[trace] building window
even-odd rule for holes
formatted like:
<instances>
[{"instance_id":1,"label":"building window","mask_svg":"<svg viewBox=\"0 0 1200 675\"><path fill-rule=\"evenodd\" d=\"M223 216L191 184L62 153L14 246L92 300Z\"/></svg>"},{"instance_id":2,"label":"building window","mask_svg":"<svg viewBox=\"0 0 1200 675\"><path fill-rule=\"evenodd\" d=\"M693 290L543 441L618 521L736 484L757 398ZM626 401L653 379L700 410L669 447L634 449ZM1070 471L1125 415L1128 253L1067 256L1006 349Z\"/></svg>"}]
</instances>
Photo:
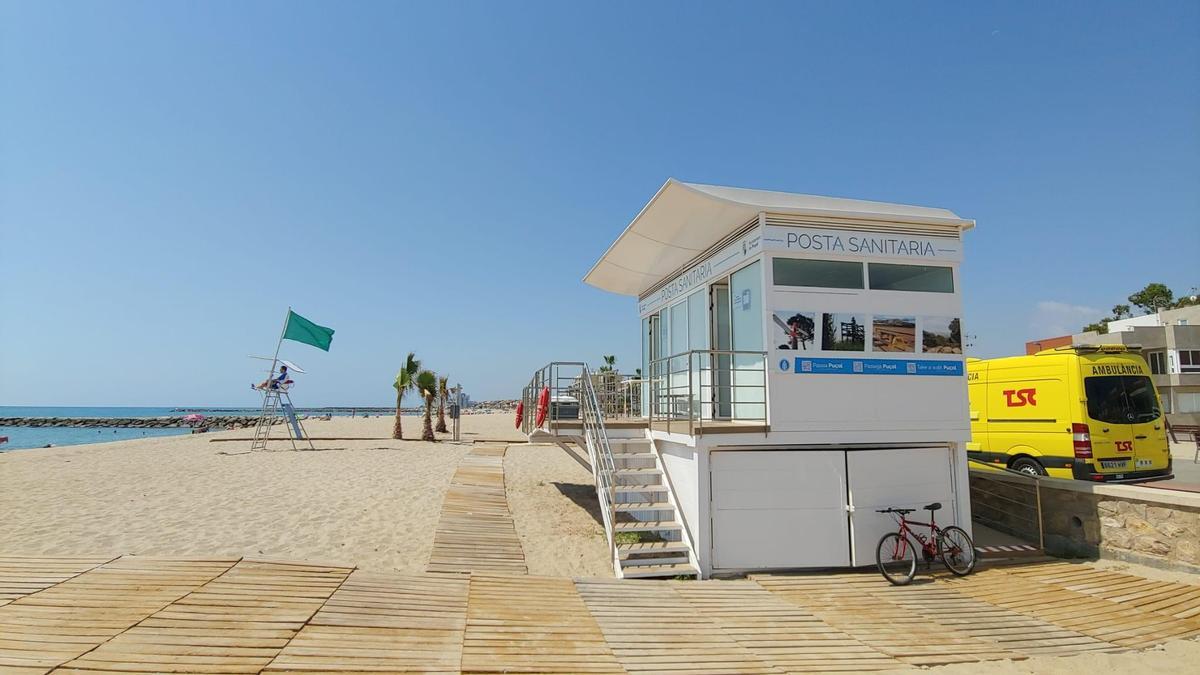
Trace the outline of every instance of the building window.
<instances>
[{"instance_id":1,"label":"building window","mask_svg":"<svg viewBox=\"0 0 1200 675\"><path fill-rule=\"evenodd\" d=\"M1179 350L1180 371L1184 373L1200 373L1200 350Z\"/></svg>"},{"instance_id":2,"label":"building window","mask_svg":"<svg viewBox=\"0 0 1200 675\"><path fill-rule=\"evenodd\" d=\"M1152 374L1160 375L1168 372L1166 364L1166 356L1165 352L1147 352L1147 358L1150 368Z\"/></svg>"},{"instance_id":3,"label":"building window","mask_svg":"<svg viewBox=\"0 0 1200 675\"><path fill-rule=\"evenodd\" d=\"M869 284L872 290L883 290L948 293L954 293L953 273L951 267L916 265L907 265L883 263L868 263Z\"/></svg>"},{"instance_id":4,"label":"building window","mask_svg":"<svg viewBox=\"0 0 1200 675\"><path fill-rule=\"evenodd\" d=\"M773 258L773 283L778 286L859 289L864 289L862 263L856 262L783 258Z\"/></svg>"},{"instance_id":5,"label":"building window","mask_svg":"<svg viewBox=\"0 0 1200 675\"><path fill-rule=\"evenodd\" d=\"M1200 412L1200 393L1192 392L1181 392L1176 394L1177 409L1176 413L1193 413Z\"/></svg>"}]
</instances>

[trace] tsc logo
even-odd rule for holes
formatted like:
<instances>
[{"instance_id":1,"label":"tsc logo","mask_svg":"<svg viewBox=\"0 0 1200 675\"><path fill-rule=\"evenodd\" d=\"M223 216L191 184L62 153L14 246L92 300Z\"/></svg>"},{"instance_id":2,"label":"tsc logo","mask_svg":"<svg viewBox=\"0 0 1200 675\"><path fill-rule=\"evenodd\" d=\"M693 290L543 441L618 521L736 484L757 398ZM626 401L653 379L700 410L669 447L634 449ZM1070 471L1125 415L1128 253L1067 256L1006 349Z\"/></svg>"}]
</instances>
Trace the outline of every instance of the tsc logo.
<instances>
[{"instance_id":1,"label":"tsc logo","mask_svg":"<svg viewBox=\"0 0 1200 675\"><path fill-rule=\"evenodd\" d=\"M1006 398L1006 403L1007 407L1023 407L1027 405L1036 406L1036 388L1027 388L1029 389L1009 390L1004 390L1003 393Z\"/></svg>"},{"instance_id":2,"label":"tsc logo","mask_svg":"<svg viewBox=\"0 0 1200 675\"><path fill-rule=\"evenodd\" d=\"M1118 452L1133 452L1133 445L1132 441L1115 441L1115 447Z\"/></svg>"}]
</instances>

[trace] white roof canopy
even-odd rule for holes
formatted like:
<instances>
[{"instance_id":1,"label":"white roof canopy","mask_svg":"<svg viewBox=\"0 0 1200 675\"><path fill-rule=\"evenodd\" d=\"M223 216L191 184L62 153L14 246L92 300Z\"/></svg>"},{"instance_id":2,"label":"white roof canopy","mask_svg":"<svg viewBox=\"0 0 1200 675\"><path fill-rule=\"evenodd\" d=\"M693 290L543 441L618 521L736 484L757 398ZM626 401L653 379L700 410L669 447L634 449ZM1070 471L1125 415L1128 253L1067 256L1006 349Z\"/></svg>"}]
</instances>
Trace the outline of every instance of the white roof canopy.
<instances>
[{"instance_id":1,"label":"white roof canopy","mask_svg":"<svg viewBox=\"0 0 1200 675\"><path fill-rule=\"evenodd\" d=\"M838 198L687 183L669 179L587 274L583 281L601 289L624 295L639 296L762 212L834 219L871 220L885 223L953 226L962 231L973 227L974 221L962 219L950 210Z\"/></svg>"}]
</instances>

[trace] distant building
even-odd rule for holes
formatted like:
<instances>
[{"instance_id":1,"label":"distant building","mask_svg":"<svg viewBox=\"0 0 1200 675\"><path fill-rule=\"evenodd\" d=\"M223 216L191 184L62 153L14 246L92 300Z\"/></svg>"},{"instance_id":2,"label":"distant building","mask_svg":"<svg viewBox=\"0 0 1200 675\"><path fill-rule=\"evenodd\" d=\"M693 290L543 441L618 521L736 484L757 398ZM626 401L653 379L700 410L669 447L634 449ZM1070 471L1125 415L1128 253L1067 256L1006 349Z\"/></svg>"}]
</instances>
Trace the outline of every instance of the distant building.
<instances>
[{"instance_id":1,"label":"distant building","mask_svg":"<svg viewBox=\"0 0 1200 675\"><path fill-rule=\"evenodd\" d=\"M1173 424L1200 424L1200 306L1191 306L1109 322L1107 334L1088 332L1071 336L1074 342L1084 344L1140 344L1170 420Z\"/></svg>"},{"instance_id":2,"label":"distant building","mask_svg":"<svg viewBox=\"0 0 1200 675\"><path fill-rule=\"evenodd\" d=\"M1040 351L1053 348L1072 345L1073 341L1073 335L1065 335L1067 336L1052 337L1025 343L1026 355L1033 355Z\"/></svg>"}]
</instances>

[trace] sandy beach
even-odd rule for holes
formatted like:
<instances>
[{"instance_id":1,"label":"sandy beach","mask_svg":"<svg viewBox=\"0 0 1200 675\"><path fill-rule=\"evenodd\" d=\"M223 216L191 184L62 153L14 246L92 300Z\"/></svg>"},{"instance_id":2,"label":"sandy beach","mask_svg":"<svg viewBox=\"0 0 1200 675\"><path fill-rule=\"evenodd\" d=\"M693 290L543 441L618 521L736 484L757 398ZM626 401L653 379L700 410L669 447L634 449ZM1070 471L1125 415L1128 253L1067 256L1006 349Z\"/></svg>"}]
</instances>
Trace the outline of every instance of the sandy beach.
<instances>
[{"instance_id":1,"label":"sandy beach","mask_svg":"<svg viewBox=\"0 0 1200 675\"><path fill-rule=\"evenodd\" d=\"M225 439L249 437L246 430L0 453L0 549L7 554L69 555L84 551L93 554L264 556L278 558L353 562L363 569L415 573L425 571L446 487L473 440L521 441L509 413L463 416L463 443L390 440L392 417L350 418L305 422L313 438L351 438L355 440L316 440L317 451L293 452L285 441L271 445L279 451L249 452L249 442L221 442ZM575 498L588 495L591 475L557 448L527 446L513 452L509 497L532 573L592 576L611 575L602 531L585 508L557 490L560 484ZM406 437L420 436L420 417L404 417ZM558 541L544 534L565 531L566 556Z\"/></svg>"},{"instance_id":2,"label":"sandy beach","mask_svg":"<svg viewBox=\"0 0 1200 675\"><path fill-rule=\"evenodd\" d=\"M523 444L509 413L464 416L462 443L390 440L392 417L348 418L307 422L309 433L316 439L317 451L292 451L286 442L268 451L249 452L247 430L0 453L0 555L79 555L242 556L349 563L367 571L422 573L428 563L446 489L460 461L476 441L510 444L504 462L507 499L531 576L611 578L612 569L589 473L577 460L556 446ZM1147 651L987 662L933 668L944 673L1035 673L1057 675L1084 670L1150 674L1196 672L1200 643L1181 639ZM1096 566L1191 584L1198 581L1186 575L1103 561ZM420 417L404 418L407 435L419 435Z\"/></svg>"}]
</instances>

